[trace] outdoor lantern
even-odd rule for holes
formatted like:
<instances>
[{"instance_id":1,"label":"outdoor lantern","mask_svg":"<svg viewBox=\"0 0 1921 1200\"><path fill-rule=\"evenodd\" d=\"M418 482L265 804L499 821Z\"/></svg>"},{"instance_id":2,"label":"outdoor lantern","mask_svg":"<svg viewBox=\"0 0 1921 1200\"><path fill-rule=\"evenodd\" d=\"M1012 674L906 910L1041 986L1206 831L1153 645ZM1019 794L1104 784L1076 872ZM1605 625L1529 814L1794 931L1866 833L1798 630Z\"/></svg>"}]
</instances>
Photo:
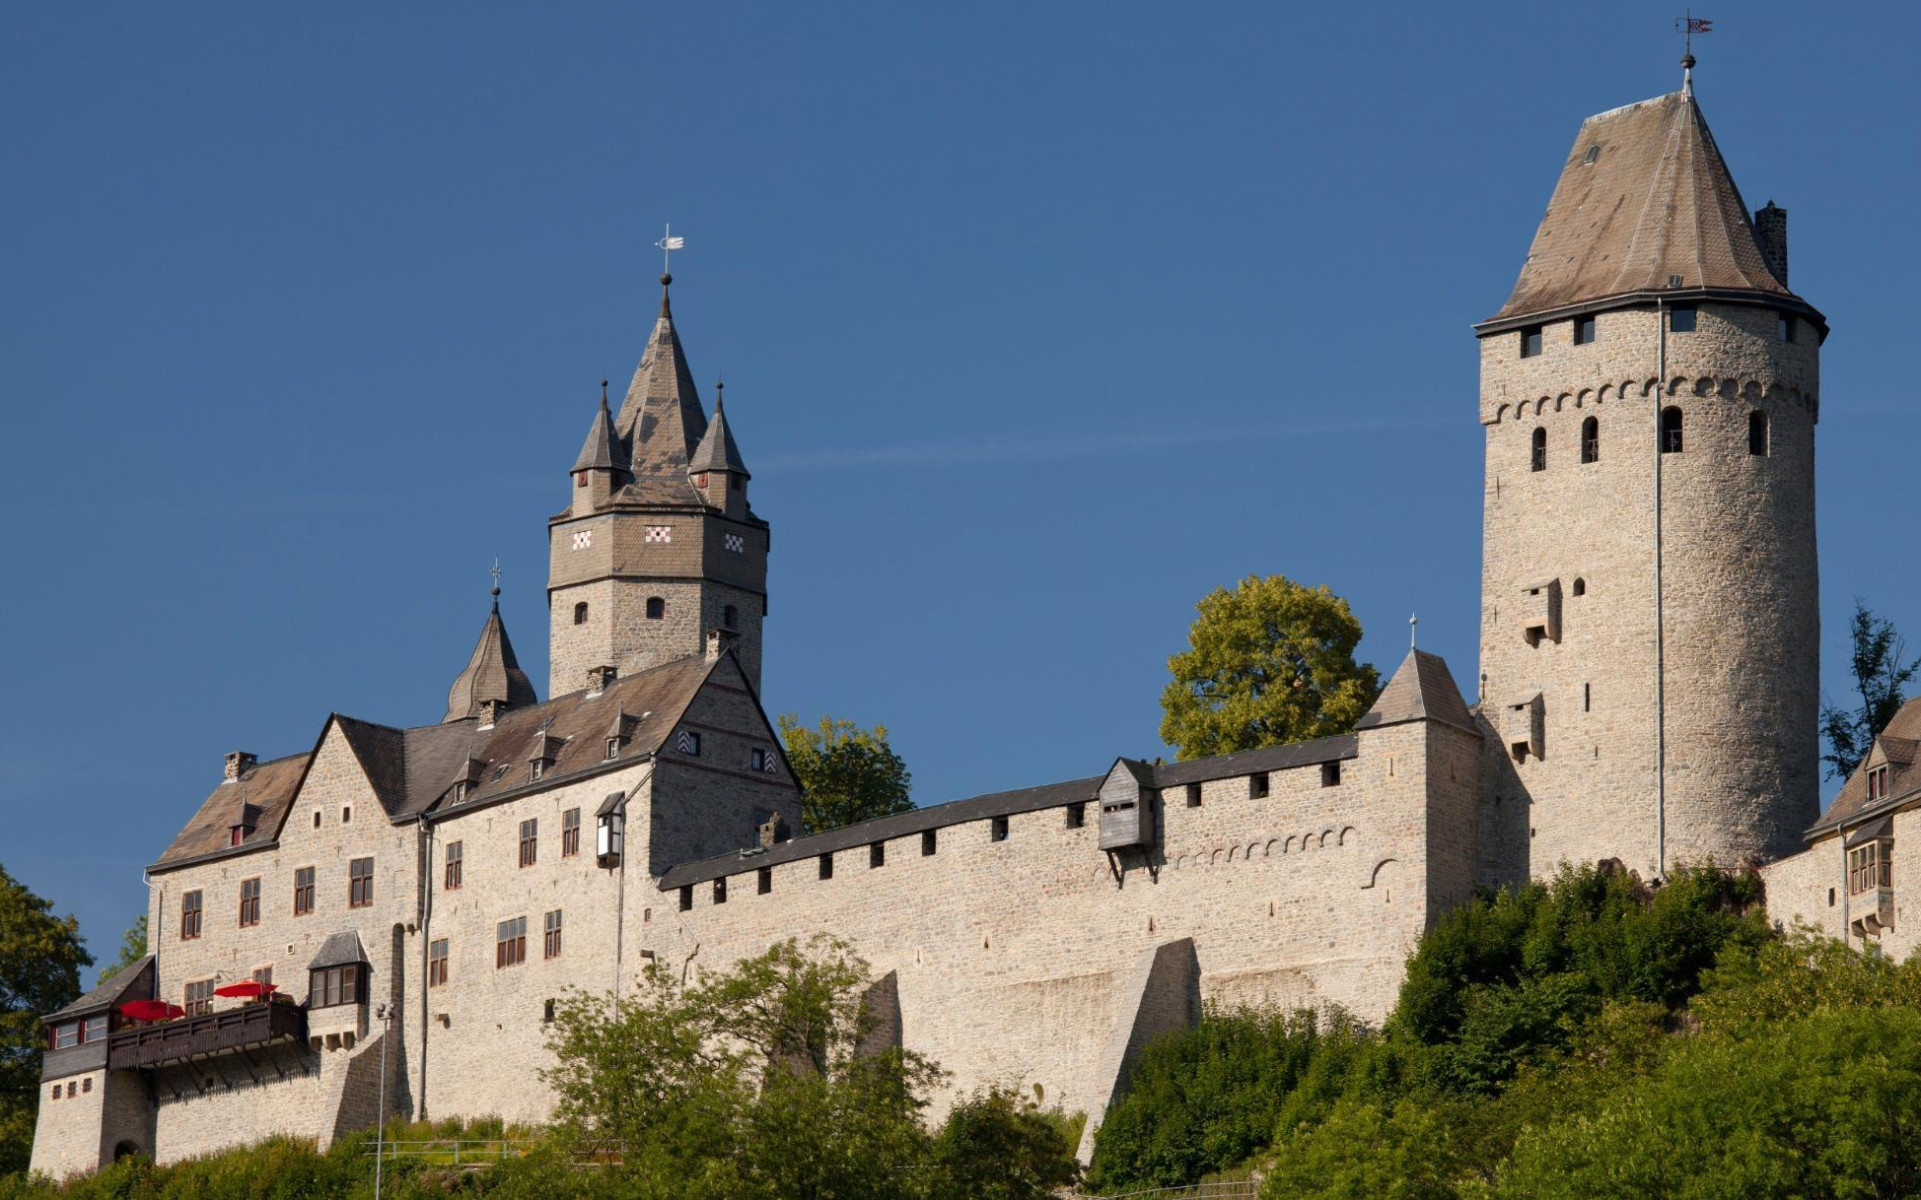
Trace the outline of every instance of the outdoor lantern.
<instances>
[{"instance_id":1,"label":"outdoor lantern","mask_svg":"<svg viewBox=\"0 0 1921 1200\"><path fill-rule=\"evenodd\" d=\"M614 793L607 797L597 811L596 840L596 855L598 864L603 867L615 867L619 865L622 850L625 793Z\"/></svg>"}]
</instances>

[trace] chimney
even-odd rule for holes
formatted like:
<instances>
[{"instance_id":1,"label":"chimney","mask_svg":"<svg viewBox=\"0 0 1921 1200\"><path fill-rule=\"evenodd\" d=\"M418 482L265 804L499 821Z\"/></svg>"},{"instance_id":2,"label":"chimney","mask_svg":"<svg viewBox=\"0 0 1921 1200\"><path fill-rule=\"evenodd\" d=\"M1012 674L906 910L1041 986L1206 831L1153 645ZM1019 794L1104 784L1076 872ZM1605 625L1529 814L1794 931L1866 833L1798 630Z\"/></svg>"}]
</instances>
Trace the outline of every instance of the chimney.
<instances>
[{"instance_id":1,"label":"chimney","mask_svg":"<svg viewBox=\"0 0 1921 1200\"><path fill-rule=\"evenodd\" d=\"M766 815L766 819L757 823L757 848L765 849L787 841L791 835L782 815L777 812Z\"/></svg>"},{"instance_id":2,"label":"chimney","mask_svg":"<svg viewBox=\"0 0 1921 1200\"><path fill-rule=\"evenodd\" d=\"M242 751L235 751L226 755L225 762L224 781L229 782L237 781L243 775L257 765L257 755Z\"/></svg>"},{"instance_id":3,"label":"chimney","mask_svg":"<svg viewBox=\"0 0 1921 1200\"><path fill-rule=\"evenodd\" d=\"M483 729L493 728L496 724L499 716L507 707L504 701L497 699L485 699L480 702L479 716L480 720L478 728Z\"/></svg>"},{"instance_id":4,"label":"chimney","mask_svg":"<svg viewBox=\"0 0 1921 1200\"><path fill-rule=\"evenodd\" d=\"M706 639L706 658L710 661L719 658L732 643L736 635L730 631L716 628L707 630Z\"/></svg>"},{"instance_id":5,"label":"chimney","mask_svg":"<svg viewBox=\"0 0 1921 1200\"><path fill-rule=\"evenodd\" d=\"M587 674L587 690L589 694L596 695L601 694L617 677L617 667L603 665L589 668Z\"/></svg>"},{"instance_id":6,"label":"chimney","mask_svg":"<svg viewBox=\"0 0 1921 1200\"><path fill-rule=\"evenodd\" d=\"M1784 286L1788 285L1787 212L1770 200L1765 207L1755 212L1755 226L1757 235L1766 260L1778 279Z\"/></svg>"}]
</instances>

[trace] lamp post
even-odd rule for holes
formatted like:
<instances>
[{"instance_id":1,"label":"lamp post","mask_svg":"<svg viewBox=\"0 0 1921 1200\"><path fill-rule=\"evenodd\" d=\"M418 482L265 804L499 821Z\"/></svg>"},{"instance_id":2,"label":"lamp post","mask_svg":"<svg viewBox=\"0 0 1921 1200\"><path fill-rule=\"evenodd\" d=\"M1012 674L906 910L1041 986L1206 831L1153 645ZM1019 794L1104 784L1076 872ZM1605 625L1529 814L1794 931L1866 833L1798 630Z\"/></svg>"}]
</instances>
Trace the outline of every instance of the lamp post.
<instances>
[{"instance_id":1,"label":"lamp post","mask_svg":"<svg viewBox=\"0 0 1921 1200\"><path fill-rule=\"evenodd\" d=\"M378 1087L376 1149L376 1177L375 1200L380 1200L382 1185L382 1174L384 1149L385 1088L388 1050L387 1037L393 1012L392 1006L382 1002L376 1007L374 1015L381 1028L381 1066Z\"/></svg>"}]
</instances>

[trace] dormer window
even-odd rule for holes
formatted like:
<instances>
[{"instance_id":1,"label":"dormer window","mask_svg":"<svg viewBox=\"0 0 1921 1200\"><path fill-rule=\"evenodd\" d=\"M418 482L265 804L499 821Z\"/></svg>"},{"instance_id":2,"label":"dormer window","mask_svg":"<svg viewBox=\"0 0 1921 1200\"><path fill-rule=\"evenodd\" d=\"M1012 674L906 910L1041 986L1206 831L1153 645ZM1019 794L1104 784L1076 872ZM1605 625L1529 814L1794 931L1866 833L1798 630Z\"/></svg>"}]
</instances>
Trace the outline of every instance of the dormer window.
<instances>
[{"instance_id":1,"label":"dormer window","mask_svg":"<svg viewBox=\"0 0 1921 1200\"><path fill-rule=\"evenodd\" d=\"M538 781L543 778L546 765L545 761L537 759L529 763L530 771L530 782L534 781Z\"/></svg>"},{"instance_id":2,"label":"dormer window","mask_svg":"<svg viewBox=\"0 0 1921 1200\"><path fill-rule=\"evenodd\" d=\"M1871 769L1867 772L1868 792L1868 799L1872 801L1884 799L1889 795L1889 767L1885 764Z\"/></svg>"},{"instance_id":3,"label":"dormer window","mask_svg":"<svg viewBox=\"0 0 1921 1200\"><path fill-rule=\"evenodd\" d=\"M621 739L617 737L611 737L606 740L605 749L605 759L610 760L617 758L621 747Z\"/></svg>"}]
</instances>

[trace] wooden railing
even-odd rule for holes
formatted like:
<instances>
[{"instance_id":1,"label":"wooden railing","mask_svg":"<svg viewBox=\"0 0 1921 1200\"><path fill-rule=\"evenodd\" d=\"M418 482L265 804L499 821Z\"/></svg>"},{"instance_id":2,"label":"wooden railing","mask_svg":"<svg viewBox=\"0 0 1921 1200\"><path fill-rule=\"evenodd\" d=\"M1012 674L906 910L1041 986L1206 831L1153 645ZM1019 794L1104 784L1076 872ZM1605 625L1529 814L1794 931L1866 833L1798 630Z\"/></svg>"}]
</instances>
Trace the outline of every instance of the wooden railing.
<instances>
[{"instance_id":1,"label":"wooden railing","mask_svg":"<svg viewBox=\"0 0 1921 1200\"><path fill-rule=\"evenodd\" d=\"M114 1070L153 1067L176 1061L246 1048L282 1040L305 1042L307 1027L305 1008L283 1003L252 1003L195 1017L119 1030L110 1037L108 1067Z\"/></svg>"}]
</instances>

